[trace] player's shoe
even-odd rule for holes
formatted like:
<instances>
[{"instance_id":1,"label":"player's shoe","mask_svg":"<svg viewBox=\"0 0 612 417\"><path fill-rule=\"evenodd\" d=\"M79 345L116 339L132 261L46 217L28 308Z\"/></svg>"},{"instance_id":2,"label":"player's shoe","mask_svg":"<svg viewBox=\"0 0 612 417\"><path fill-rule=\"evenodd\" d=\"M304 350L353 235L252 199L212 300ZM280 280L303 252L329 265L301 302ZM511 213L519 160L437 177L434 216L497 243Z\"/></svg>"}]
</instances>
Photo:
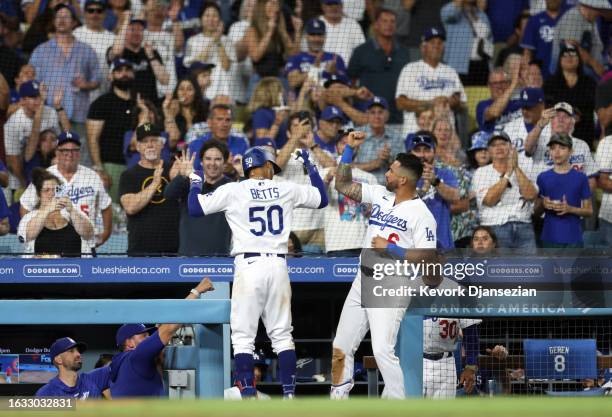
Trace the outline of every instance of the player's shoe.
<instances>
[{"instance_id":1,"label":"player's shoe","mask_svg":"<svg viewBox=\"0 0 612 417\"><path fill-rule=\"evenodd\" d=\"M330 399L335 400L349 400L349 394L354 385L354 381L351 380L339 385L332 385L330 393Z\"/></svg>"}]
</instances>

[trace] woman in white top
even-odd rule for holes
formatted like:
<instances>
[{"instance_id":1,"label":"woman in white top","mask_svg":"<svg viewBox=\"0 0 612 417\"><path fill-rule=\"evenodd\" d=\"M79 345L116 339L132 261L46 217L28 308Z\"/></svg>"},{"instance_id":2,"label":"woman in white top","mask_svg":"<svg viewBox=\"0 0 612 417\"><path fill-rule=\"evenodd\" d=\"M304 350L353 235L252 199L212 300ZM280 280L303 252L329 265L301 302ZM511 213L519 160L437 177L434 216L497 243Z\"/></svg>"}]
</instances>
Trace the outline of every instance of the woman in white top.
<instances>
[{"instance_id":1,"label":"woman in white top","mask_svg":"<svg viewBox=\"0 0 612 417\"><path fill-rule=\"evenodd\" d=\"M89 242L94 236L94 227L88 217L80 210L74 207L68 196L62 195L61 182L57 177L42 168L38 168L33 171L33 181L39 201L37 207L22 218L18 228L18 237L24 244L24 252L28 254L45 255L54 255L64 257L79 257L83 254L91 253Z\"/></svg>"},{"instance_id":2,"label":"woman in white top","mask_svg":"<svg viewBox=\"0 0 612 417\"><path fill-rule=\"evenodd\" d=\"M236 61L232 63L231 70L231 79L230 77L231 86L229 91L234 101L238 103L247 103L247 89L250 78L254 73L252 62L248 54L248 39L246 35L251 23L254 8L256 0L244 0L241 5L239 16L240 20L232 24L228 33L228 37L233 44L236 55Z\"/></svg>"},{"instance_id":3,"label":"woman in white top","mask_svg":"<svg viewBox=\"0 0 612 417\"><path fill-rule=\"evenodd\" d=\"M216 95L225 94L229 91L230 85L230 69L233 61L236 61L235 52L232 42L227 37L223 35L223 23L220 17L220 7L215 3L206 3L201 16L202 26L202 33L194 36L188 39L184 61L184 65L188 67L193 63L197 61L206 63L215 64L211 76L211 85L206 91L206 97L212 100Z\"/></svg>"}]
</instances>

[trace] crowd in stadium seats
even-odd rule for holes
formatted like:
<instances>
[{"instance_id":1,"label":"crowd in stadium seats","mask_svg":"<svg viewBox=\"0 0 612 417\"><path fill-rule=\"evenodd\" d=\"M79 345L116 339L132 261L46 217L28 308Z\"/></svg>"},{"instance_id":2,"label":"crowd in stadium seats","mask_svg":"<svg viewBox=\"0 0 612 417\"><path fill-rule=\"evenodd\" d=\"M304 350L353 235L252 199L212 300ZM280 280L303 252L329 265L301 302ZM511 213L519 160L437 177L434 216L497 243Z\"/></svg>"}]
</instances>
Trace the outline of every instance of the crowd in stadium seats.
<instances>
[{"instance_id":1,"label":"crowd in stadium seats","mask_svg":"<svg viewBox=\"0 0 612 417\"><path fill-rule=\"evenodd\" d=\"M353 179L372 184L385 184L385 174L398 152L411 152L421 158L425 167L418 192L438 221L439 248L468 247L477 225L491 227L501 248L612 246L612 2L605 0L23 0L3 0L0 7L0 234L17 233L26 253L72 255L79 246L89 255L127 224L128 255L227 255L232 239L223 215L190 219L185 205L191 167L205 171L204 194L242 176L241 157L250 146L262 146L275 153L283 180L307 185L309 177L291 153L306 148L325 179L331 204L324 210L297 209L294 216L294 242L306 252L353 256L359 251L372 208L361 205L334 191L335 169L351 129L366 131L367 139L353 156ZM57 235L67 240L65 247L48 245ZM46 198L53 190L57 201Z\"/></svg>"}]
</instances>

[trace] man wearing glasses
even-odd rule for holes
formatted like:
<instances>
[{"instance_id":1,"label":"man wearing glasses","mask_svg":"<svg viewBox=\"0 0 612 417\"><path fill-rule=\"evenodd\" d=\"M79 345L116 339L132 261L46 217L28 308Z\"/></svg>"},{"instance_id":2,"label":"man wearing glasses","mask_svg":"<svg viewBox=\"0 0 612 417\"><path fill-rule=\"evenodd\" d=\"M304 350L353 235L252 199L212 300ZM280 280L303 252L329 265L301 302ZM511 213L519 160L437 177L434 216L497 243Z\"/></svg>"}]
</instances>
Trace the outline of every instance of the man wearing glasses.
<instances>
[{"instance_id":1,"label":"man wearing glasses","mask_svg":"<svg viewBox=\"0 0 612 417\"><path fill-rule=\"evenodd\" d=\"M96 172L91 169L79 164L81 149L81 143L79 135L71 131L66 131L59 134L56 152L57 163L49 167L48 171L61 180L63 184L65 195L70 198L74 206L87 215L94 225L95 229L95 241L90 242L92 248L102 245L109 238L112 231L112 211L111 200L104 187L102 181ZM35 209L38 199L34 185L30 184L20 199L21 208L20 213L22 217L29 212Z\"/></svg>"},{"instance_id":2,"label":"man wearing glasses","mask_svg":"<svg viewBox=\"0 0 612 417\"><path fill-rule=\"evenodd\" d=\"M476 117L480 130L491 133L495 130L502 130L504 125L517 118L521 117L521 108L519 100L512 100L512 95L518 84L519 80L519 75L518 68L512 75L511 80L502 68L496 68L489 74L488 85L491 96L490 98L479 102L476 108Z\"/></svg>"},{"instance_id":3,"label":"man wearing glasses","mask_svg":"<svg viewBox=\"0 0 612 417\"><path fill-rule=\"evenodd\" d=\"M115 34L105 29L103 24L106 14L106 4L105 0L86 0L84 10L84 17L85 25L79 27L74 30L73 34L77 40L87 44L94 50L99 64L102 81L100 87L90 92L90 102L93 102L99 96L107 91L109 87L108 77L109 71L109 67L106 61L106 52L113 44L115 40Z\"/></svg>"}]
</instances>

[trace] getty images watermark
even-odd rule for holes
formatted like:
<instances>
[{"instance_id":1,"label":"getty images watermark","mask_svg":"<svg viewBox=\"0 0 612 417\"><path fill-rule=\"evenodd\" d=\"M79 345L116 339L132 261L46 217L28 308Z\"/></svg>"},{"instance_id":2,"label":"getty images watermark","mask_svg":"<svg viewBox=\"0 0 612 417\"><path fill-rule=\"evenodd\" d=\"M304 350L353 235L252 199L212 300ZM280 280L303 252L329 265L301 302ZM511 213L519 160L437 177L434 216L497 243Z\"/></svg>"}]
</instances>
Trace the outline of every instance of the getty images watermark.
<instances>
[{"instance_id":1,"label":"getty images watermark","mask_svg":"<svg viewBox=\"0 0 612 417\"><path fill-rule=\"evenodd\" d=\"M507 253L503 256L477 257L467 252L438 253L434 250L429 251L419 250L409 251L401 258L371 249L362 251L360 262L362 305L367 308L384 308L395 307L421 309L442 309L495 307L510 308L525 305L537 305L547 309L560 307L575 308L612 306L612 275L607 271L612 271L610 257L588 257L564 256L536 253L528 256ZM581 274L572 274L579 270Z\"/></svg>"}]
</instances>

